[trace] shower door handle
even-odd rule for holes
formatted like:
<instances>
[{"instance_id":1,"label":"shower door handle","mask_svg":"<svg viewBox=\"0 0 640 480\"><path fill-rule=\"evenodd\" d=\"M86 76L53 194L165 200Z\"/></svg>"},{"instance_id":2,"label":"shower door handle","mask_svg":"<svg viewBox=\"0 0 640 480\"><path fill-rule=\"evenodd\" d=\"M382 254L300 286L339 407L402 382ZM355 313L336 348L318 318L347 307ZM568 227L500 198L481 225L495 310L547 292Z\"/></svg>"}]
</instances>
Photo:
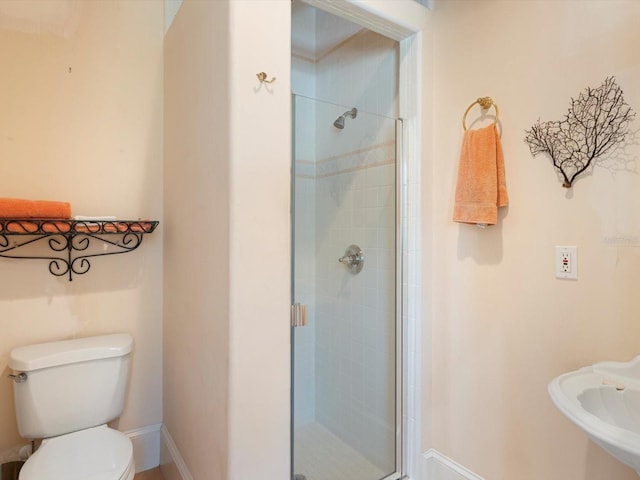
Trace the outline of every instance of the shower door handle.
<instances>
[{"instance_id":1,"label":"shower door handle","mask_svg":"<svg viewBox=\"0 0 640 480\"><path fill-rule=\"evenodd\" d=\"M306 326L308 322L307 317L307 305L306 305L300 303L296 303L291 306L291 327L299 327Z\"/></svg>"}]
</instances>

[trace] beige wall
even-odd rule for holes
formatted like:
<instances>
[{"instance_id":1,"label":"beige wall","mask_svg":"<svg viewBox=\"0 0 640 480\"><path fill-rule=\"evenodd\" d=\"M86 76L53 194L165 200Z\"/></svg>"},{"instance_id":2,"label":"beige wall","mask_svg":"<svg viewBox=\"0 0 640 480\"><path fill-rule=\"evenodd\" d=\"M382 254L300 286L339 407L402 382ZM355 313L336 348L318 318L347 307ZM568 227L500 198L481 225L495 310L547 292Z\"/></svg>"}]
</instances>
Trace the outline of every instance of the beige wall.
<instances>
[{"instance_id":1,"label":"beige wall","mask_svg":"<svg viewBox=\"0 0 640 480\"><path fill-rule=\"evenodd\" d=\"M286 479L290 473L289 437L290 432L290 220L291 116L290 57L290 0L232 0L230 4L231 62L230 77L231 119L231 195L230 218L230 260L232 267L230 278L230 465L229 480L243 480L251 478ZM255 74L262 70L277 80L273 84L259 86Z\"/></svg>"},{"instance_id":2,"label":"beige wall","mask_svg":"<svg viewBox=\"0 0 640 480\"><path fill-rule=\"evenodd\" d=\"M0 131L0 196L65 200L71 202L73 214L162 219L162 68L163 12L161 3L116 0L108 2L56 2L60 8L51 18L45 14L48 9L26 9L31 20L13 17L9 3L0 8ZM131 332L136 340L128 402L118 425L122 431L162 422L161 389L161 359L162 224L156 233L146 236L138 251L117 256L94 259L89 273L74 278L73 282L50 275L47 261L0 259L0 374L0 453L19 442L14 418L11 383L4 379L10 350L18 346L44 341L123 331Z\"/></svg>"},{"instance_id":3,"label":"beige wall","mask_svg":"<svg viewBox=\"0 0 640 480\"><path fill-rule=\"evenodd\" d=\"M166 207L165 284L164 355L164 421L194 479L286 478L289 468L289 232L290 103L289 68L289 0L266 1L184 2L165 38L166 85L165 136L165 201ZM263 69L278 79L273 84L260 86L255 75Z\"/></svg>"},{"instance_id":4,"label":"beige wall","mask_svg":"<svg viewBox=\"0 0 640 480\"><path fill-rule=\"evenodd\" d=\"M634 1L444 1L436 2L434 12L434 135L432 176L423 183L425 193L432 189L432 206L423 204L432 213L433 259L431 304L432 338L426 335L422 351L431 353L432 385L426 392L431 429L423 428L423 446L433 447L487 479L549 480L614 478L631 480L638 477L594 445L554 407L547 393L547 382L561 373L602 360L628 360L639 353L640 309L637 281L640 270L637 224L640 185L636 174L640 153L638 140L631 138L626 150L617 152L614 159L576 182L571 192L563 188L547 157L531 158L523 133L538 120L560 119L567 111L569 100L587 86L597 87L607 76L615 75L630 105L640 110L640 30L640 4ZM500 225L484 230L451 222L457 162L462 136L460 121L465 108L479 96L491 95L499 105L510 205L500 216ZM579 279L571 282L554 279L554 245L578 245ZM470 113L470 121L480 112L477 108ZM636 245L624 246L633 237Z\"/></svg>"},{"instance_id":5,"label":"beige wall","mask_svg":"<svg viewBox=\"0 0 640 480\"><path fill-rule=\"evenodd\" d=\"M230 202L229 51L229 2L204 2L187 0L183 4L165 38L165 213L164 288L167 293L164 304L164 422L194 479L226 479L228 474L229 396L229 321L230 270L229 215Z\"/></svg>"}]
</instances>

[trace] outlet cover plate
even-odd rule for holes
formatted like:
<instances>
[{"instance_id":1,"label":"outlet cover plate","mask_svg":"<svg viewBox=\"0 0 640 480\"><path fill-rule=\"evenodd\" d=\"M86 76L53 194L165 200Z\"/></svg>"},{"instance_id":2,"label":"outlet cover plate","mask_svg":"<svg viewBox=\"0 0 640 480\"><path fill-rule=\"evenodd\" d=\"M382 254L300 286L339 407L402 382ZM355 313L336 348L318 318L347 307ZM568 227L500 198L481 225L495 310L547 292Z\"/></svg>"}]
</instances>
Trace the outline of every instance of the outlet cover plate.
<instances>
[{"instance_id":1,"label":"outlet cover plate","mask_svg":"<svg viewBox=\"0 0 640 480\"><path fill-rule=\"evenodd\" d=\"M555 277L561 279L570 279L577 280L578 276L577 271L577 246L555 246Z\"/></svg>"}]
</instances>

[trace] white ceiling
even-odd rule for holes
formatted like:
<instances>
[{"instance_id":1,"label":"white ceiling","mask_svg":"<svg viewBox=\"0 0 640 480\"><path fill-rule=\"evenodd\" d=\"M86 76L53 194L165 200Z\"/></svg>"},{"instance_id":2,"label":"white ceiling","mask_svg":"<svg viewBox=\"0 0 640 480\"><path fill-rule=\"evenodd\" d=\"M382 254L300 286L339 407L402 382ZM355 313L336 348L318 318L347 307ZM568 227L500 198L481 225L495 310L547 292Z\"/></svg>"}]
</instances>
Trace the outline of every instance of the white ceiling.
<instances>
[{"instance_id":1,"label":"white ceiling","mask_svg":"<svg viewBox=\"0 0 640 480\"><path fill-rule=\"evenodd\" d=\"M356 24L314 8L298 0L293 0L292 5L292 53L315 60L363 28Z\"/></svg>"}]
</instances>

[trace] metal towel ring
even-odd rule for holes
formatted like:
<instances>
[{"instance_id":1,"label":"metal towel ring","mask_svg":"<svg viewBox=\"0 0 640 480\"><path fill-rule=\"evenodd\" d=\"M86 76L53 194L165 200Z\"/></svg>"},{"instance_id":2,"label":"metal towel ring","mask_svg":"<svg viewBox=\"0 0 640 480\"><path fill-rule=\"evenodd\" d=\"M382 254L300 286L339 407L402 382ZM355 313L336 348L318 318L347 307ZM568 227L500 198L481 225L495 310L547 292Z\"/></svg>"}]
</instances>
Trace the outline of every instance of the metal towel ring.
<instances>
[{"instance_id":1,"label":"metal towel ring","mask_svg":"<svg viewBox=\"0 0 640 480\"><path fill-rule=\"evenodd\" d=\"M464 130L467 131L466 122L466 117L468 113L474 105L479 104L483 110L489 109L492 105L495 110L495 119L494 124L497 124L498 120L499 112L497 104L493 101L491 97L481 97L471 104L466 110L463 115L462 124Z\"/></svg>"}]
</instances>

